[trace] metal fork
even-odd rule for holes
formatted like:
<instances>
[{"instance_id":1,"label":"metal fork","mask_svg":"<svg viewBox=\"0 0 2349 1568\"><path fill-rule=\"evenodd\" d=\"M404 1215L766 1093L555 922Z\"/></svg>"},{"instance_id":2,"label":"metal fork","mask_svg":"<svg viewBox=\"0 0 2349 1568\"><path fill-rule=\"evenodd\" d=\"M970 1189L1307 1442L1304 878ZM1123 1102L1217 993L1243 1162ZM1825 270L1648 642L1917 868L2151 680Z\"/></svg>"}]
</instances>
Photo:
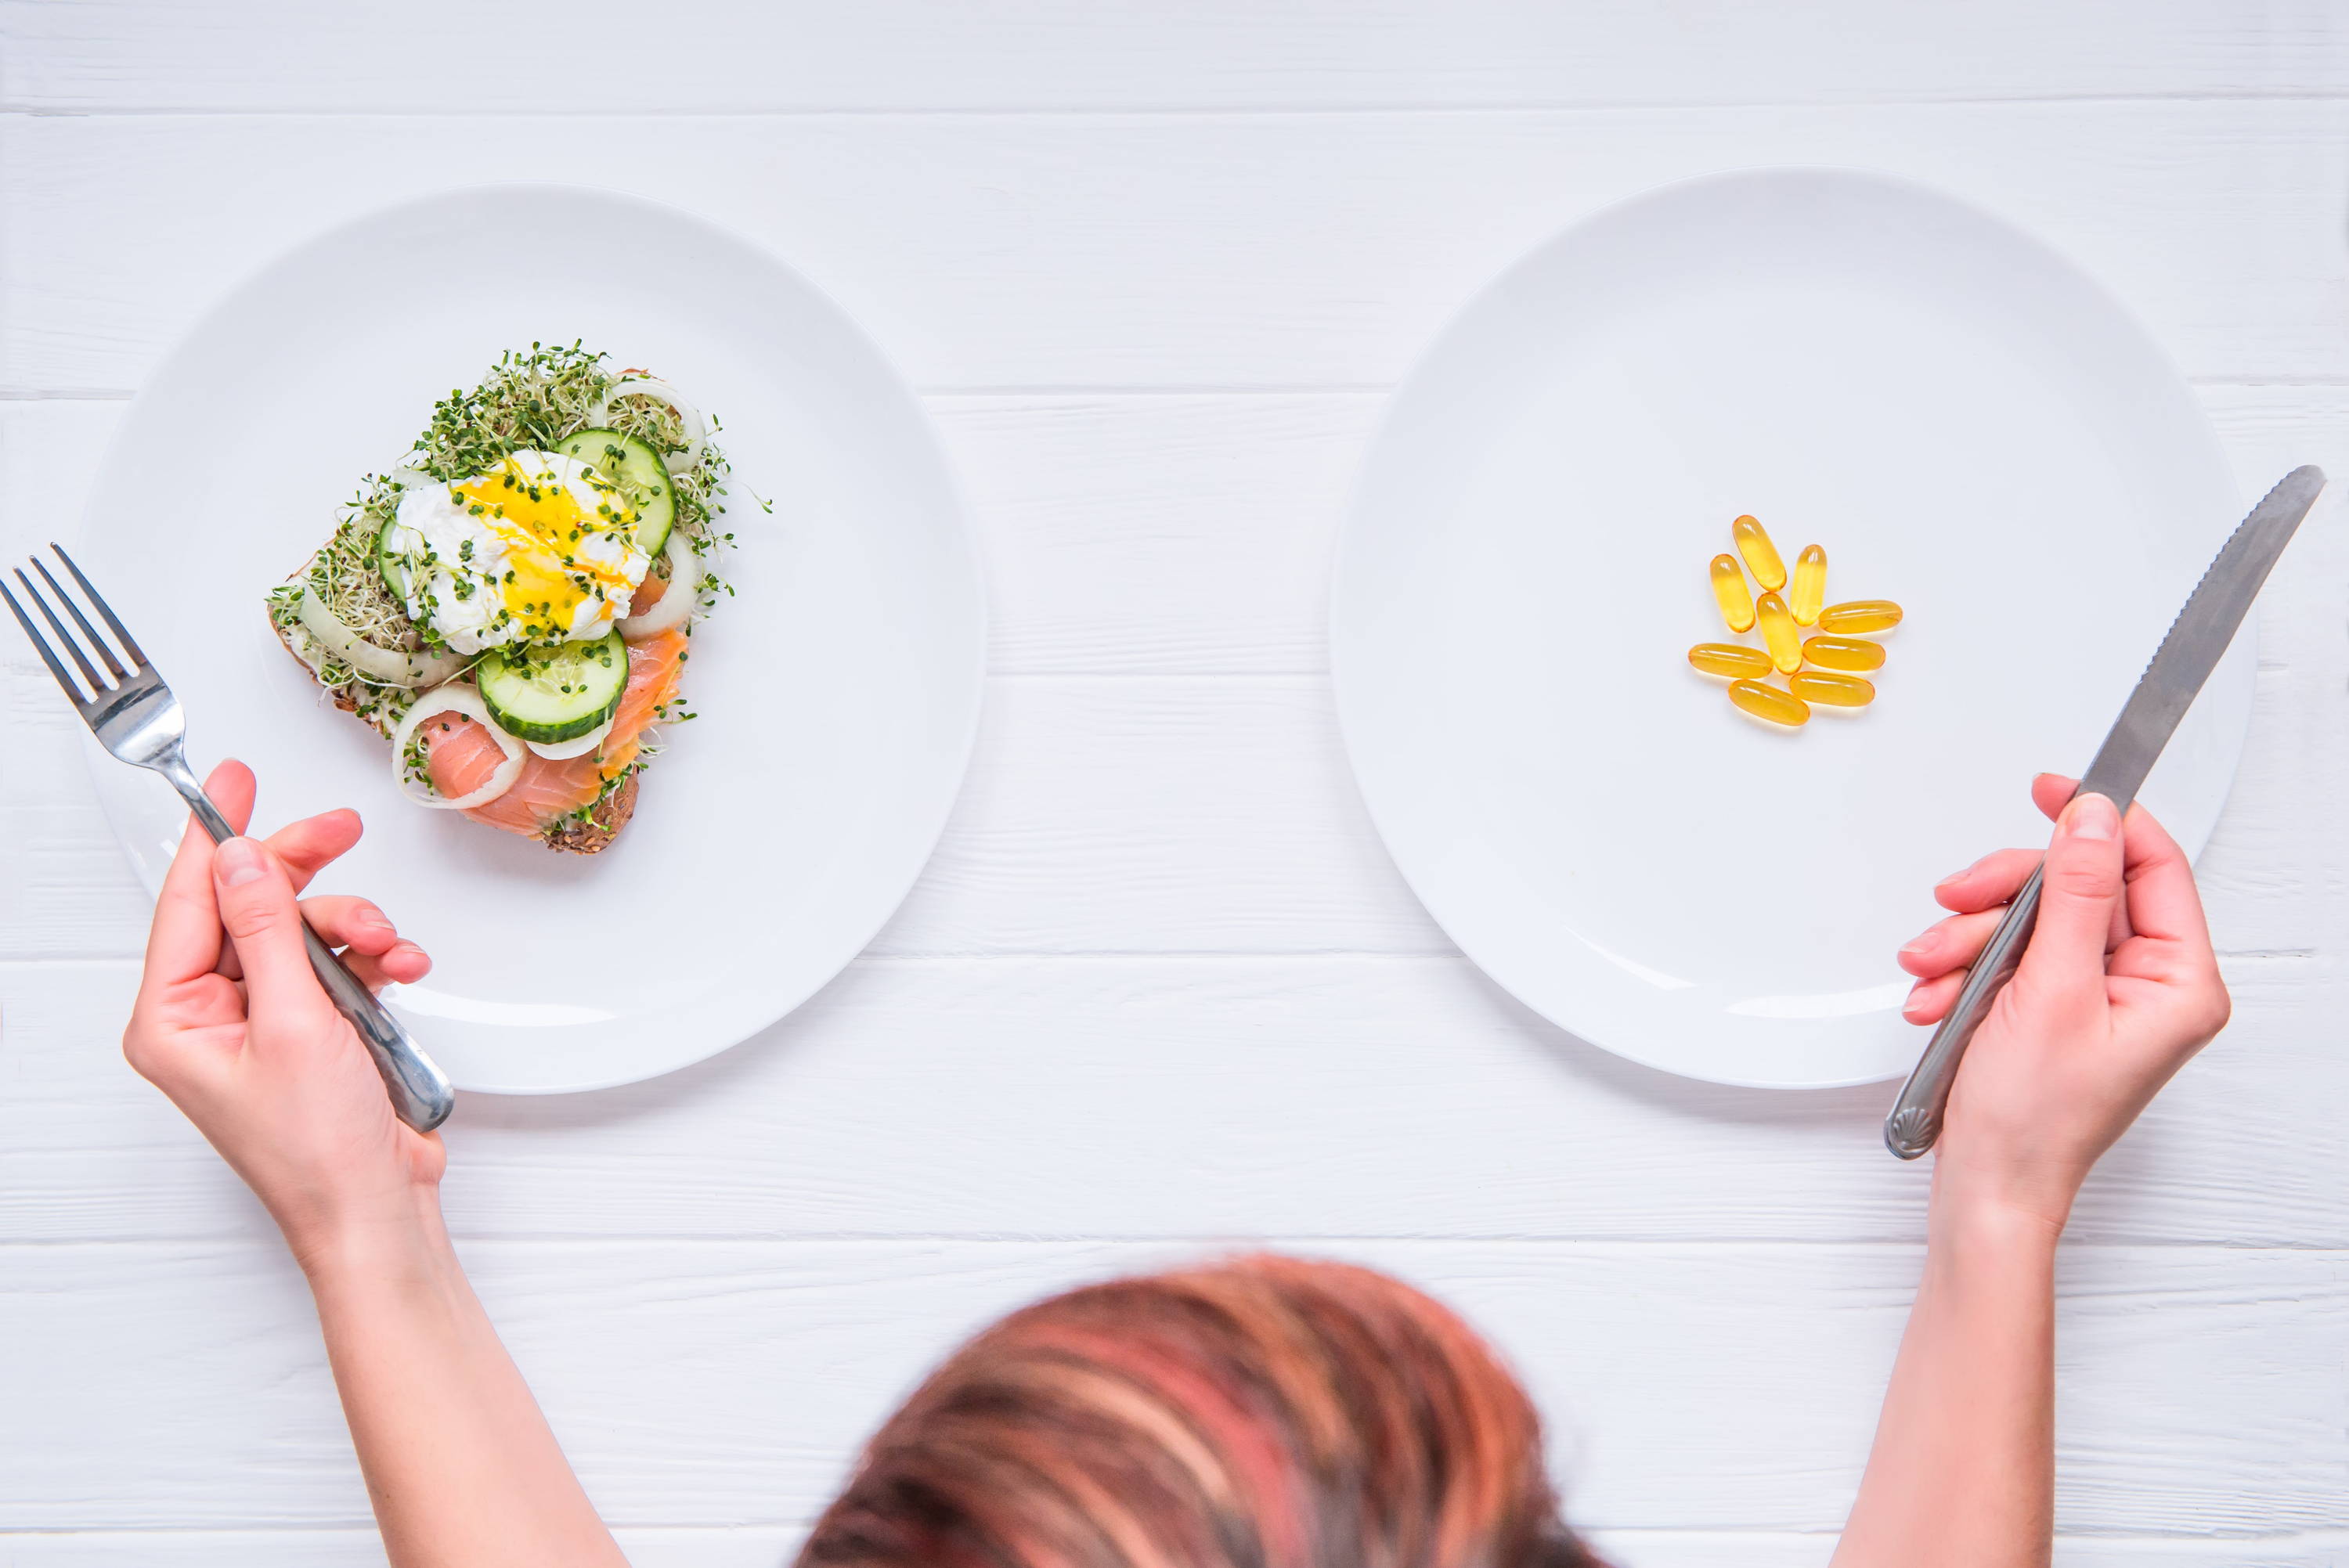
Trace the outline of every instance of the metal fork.
<instances>
[{"instance_id":1,"label":"metal fork","mask_svg":"<svg viewBox=\"0 0 2349 1568\"><path fill-rule=\"evenodd\" d=\"M0 593L57 680L101 745L119 760L160 773L173 785L216 843L235 832L204 792L184 759L184 719L181 705L119 620L61 546L51 548L114 637L111 647L37 556L30 562L80 634L78 639L21 567L14 574L70 657L83 680L78 684L15 595L0 582ZM305 925L307 954L324 988L368 1048L400 1120L420 1131L429 1131L446 1119L454 1103L450 1081L317 934ZM126 669L115 648L129 661Z\"/></svg>"}]
</instances>

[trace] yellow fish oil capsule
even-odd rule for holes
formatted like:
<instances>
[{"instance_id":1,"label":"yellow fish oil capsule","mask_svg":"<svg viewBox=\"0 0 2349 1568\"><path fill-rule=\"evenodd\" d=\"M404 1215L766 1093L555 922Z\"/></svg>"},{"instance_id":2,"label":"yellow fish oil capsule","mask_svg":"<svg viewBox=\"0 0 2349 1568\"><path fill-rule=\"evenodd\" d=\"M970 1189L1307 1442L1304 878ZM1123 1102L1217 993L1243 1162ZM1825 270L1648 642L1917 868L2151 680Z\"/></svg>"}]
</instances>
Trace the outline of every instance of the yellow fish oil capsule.
<instances>
[{"instance_id":1,"label":"yellow fish oil capsule","mask_svg":"<svg viewBox=\"0 0 2349 1568\"><path fill-rule=\"evenodd\" d=\"M1846 707L1862 707L1874 700L1877 688L1865 678L1853 675L1806 671L1790 676L1789 686L1795 696L1807 703Z\"/></svg>"},{"instance_id":2,"label":"yellow fish oil capsule","mask_svg":"<svg viewBox=\"0 0 2349 1568\"><path fill-rule=\"evenodd\" d=\"M1803 652L1795 623L1784 602L1775 593L1764 593L1756 603L1757 619L1772 662L1780 672L1791 673L1799 668L1803 661Z\"/></svg>"},{"instance_id":3,"label":"yellow fish oil capsule","mask_svg":"<svg viewBox=\"0 0 2349 1568\"><path fill-rule=\"evenodd\" d=\"M1735 558L1726 553L1714 557L1710 567L1712 587L1725 624L1732 632L1741 633L1750 630L1755 624L1755 607L1743 573Z\"/></svg>"},{"instance_id":4,"label":"yellow fish oil capsule","mask_svg":"<svg viewBox=\"0 0 2349 1568\"><path fill-rule=\"evenodd\" d=\"M1756 580L1764 590L1775 592L1785 587L1787 578L1782 560L1769 536L1755 518L1750 515L1742 515L1733 523L1733 534L1738 552Z\"/></svg>"},{"instance_id":5,"label":"yellow fish oil capsule","mask_svg":"<svg viewBox=\"0 0 2349 1568\"><path fill-rule=\"evenodd\" d=\"M1688 650L1688 663L1701 673L1716 676L1758 679L1767 676L1774 666L1769 657L1760 651L1744 645L1722 644L1700 644Z\"/></svg>"},{"instance_id":6,"label":"yellow fish oil capsule","mask_svg":"<svg viewBox=\"0 0 2349 1568\"><path fill-rule=\"evenodd\" d=\"M1743 711L1770 722L1791 727L1805 725L1810 716L1807 705L1794 696L1756 680L1740 679L1733 682L1727 689L1732 702Z\"/></svg>"},{"instance_id":7,"label":"yellow fish oil capsule","mask_svg":"<svg viewBox=\"0 0 2349 1568\"><path fill-rule=\"evenodd\" d=\"M1826 556L1822 547L1813 544L1806 547L1799 554L1792 574L1787 597L1789 609L1797 624L1807 627L1816 623L1822 610L1826 577Z\"/></svg>"},{"instance_id":8,"label":"yellow fish oil capsule","mask_svg":"<svg viewBox=\"0 0 2349 1568\"><path fill-rule=\"evenodd\" d=\"M1828 635L1816 635L1804 642L1804 654L1809 663L1826 670L1866 673L1880 668L1886 661L1885 650L1879 644L1862 640Z\"/></svg>"},{"instance_id":9,"label":"yellow fish oil capsule","mask_svg":"<svg viewBox=\"0 0 2349 1568\"><path fill-rule=\"evenodd\" d=\"M1821 610L1816 624L1821 632L1837 634L1862 634L1888 631L1898 625L1904 616L1900 605L1887 600L1847 601Z\"/></svg>"}]
</instances>

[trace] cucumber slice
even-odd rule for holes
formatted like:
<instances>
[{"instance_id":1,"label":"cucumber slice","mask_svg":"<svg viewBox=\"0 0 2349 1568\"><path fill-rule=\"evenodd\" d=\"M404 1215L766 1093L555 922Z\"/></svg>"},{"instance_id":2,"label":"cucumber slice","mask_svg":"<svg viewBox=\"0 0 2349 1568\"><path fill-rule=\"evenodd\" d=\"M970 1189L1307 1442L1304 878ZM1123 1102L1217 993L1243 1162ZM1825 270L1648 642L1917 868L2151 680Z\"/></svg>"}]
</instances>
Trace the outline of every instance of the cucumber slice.
<instances>
[{"instance_id":1,"label":"cucumber slice","mask_svg":"<svg viewBox=\"0 0 2349 1568\"><path fill-rule=\"evenodd\" d=\"M387 520L379 531L377 544L377 562L379 573L388 586L403 605L409 602L409 573L404 555L394 547L393 531L398 525L395 517Z\"/></svg>"},{"instance_id":2,"label":"cucumber slice","mask_svg":"<svg viewBox=\"0 0 2349 1568\"><path fill-rule=\"evenodd\" d=\"M576 738L614 717L627 681L628 657L625 643L615 632L599 639L532 647L494 649L474 669L477 686L496 725L518 739L550 744Z\"/></svg>"},{"instance_id":3,"label":"cucumber slice","mask_svg":"<svg viewBox=\"0 0 2349 1568\"><path fill-rule=\"evenodd\" d=\"M611 428L587 428L562 439L555 450L586 463L616 484L637 515L636 546L650 557L658 555L673 526L676 507L673 482L661 457L651 445L638 438Z\"/></svg>"}]
</instances>

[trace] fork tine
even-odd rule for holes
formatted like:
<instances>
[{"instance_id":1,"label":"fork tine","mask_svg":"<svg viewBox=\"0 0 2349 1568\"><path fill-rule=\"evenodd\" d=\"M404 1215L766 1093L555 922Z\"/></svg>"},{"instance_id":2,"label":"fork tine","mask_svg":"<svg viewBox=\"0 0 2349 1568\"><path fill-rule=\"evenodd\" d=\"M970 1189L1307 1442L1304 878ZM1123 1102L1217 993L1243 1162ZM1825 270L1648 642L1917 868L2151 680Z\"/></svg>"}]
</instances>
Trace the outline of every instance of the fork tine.
<instances>
[{"instance_id":1,"label":"fork tine","mask_svg":"<svg viewBox=\"0 0 2349 1568\"><path fill-rule=\"evenodd\" d=\"M55 632L87 681L94 697L112 689L111 685L103 680L60 619L21 569L16 569L15 575Z\"/></svg>"},{"instance_id":2,"label":"fork tine","mask_svg":"<svg viewBox=\"0 0 2349 1568\"><path fill-rule=\"evenodd\" d=\"M32 563L86 636L89 646L94 649L118 684L129 679L130 672L123 668L106 641L88 622L71 595L64 591L44 563L36 558Z\"/></svg>"},{"instance_id":3,"label":"fork tine","mask_svg":"<svg viewBox=\"0 0 2349 1568\"><path fill-rule=\"evenodd\" d=\"M139 645L102 597L63 548L52 542L51 548L67 568L113 634L135 667L144 669L150 662Z\"/></svg>"},{"instance_id":4,"label":"fork tine","mask_svg":"<svg viewBox=\"0 0 2349 1568\"><path fill-rule=\"evenodd\" d=\"M0 583L0 599L4 599L55 677L73 703L78 707L92 699L82 693L38 629L22 608L14 594L9 593L4 583Z\"/></svg>"}]
</instances>

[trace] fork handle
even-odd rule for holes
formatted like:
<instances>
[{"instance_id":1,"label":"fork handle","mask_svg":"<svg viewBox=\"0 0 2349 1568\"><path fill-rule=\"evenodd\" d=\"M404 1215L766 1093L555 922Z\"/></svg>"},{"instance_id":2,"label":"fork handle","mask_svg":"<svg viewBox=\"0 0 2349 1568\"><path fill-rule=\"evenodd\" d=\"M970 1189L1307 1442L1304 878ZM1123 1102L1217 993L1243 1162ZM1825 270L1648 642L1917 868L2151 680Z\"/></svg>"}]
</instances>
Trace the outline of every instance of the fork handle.
<instances>
[{"instance_id":1,"label":"fork handle","mask_svg":"<svg viewBox=\"0 0 2349 1568\"><path fill-rule=\"evenodd\" d=\"M340 1013L349 1021L370 1053L399 1119L419 1132L429 1132L445 1121L453 1108L453 1091L446 1077L335 953L305 923L304 928L305 949L317 977ZM233 828L213 805L184 762L175 755L158 769L173 784L215 843L236 835Z\"/></svg>"},{"instance_id":2,"label":"fork handle","mask_svg":"<svg viewBox=\"0 0 2349 1568\"><path fill-rule=\"evenodd\" d=\"M2042 890L2042 872L2035 869L2013 900L1971 970L1951 1010L1936 1030L1885 1123L1884 1137L1889 1151L1903 1160L1916 1160L1932 1147L1940 1134L1944 1112L1963 1053L2000 992L2014 974L2034 930Z\"/></svg>"}]
</instances>

